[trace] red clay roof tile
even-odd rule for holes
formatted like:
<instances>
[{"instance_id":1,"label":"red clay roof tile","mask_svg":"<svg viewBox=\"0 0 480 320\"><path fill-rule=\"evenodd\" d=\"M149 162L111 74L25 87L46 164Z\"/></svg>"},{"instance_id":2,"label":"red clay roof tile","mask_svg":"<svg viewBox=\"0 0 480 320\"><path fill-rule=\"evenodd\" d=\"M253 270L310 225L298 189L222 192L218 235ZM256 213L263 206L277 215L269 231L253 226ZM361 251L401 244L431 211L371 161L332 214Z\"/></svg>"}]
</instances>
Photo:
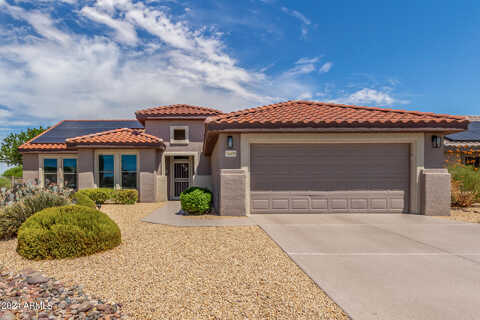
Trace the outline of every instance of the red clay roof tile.
<instances>
[{"instance_id":1,"label":"red clay roof tile","mask_svg":"<svg viewBox=\"0 0 480 320\"><path fill-rule=\"evenodd\" d=\"M25 143L18 148L20 152L29 151L64 151L68 150L67 145L64 143L47 143L41 144L43 143Z\"/></svg>"},{"instance_id":2,"label":"red clay roof tile","mask_svg":"<svg viewBox=\"0 0 480 320\"><path fill-rule=\"evenodd\" d=\"M211 129L270 128L288 128L309 127L334 128L442 128L465 129L469 121L464 117L422 112L388 109L384 108L347 105L309 101L288 101L275 104L233 112L207 118L207 128Z\"/></svg>"},{"instance_id":3,"label":"red clay roof tile","mask_svg":"<svg viewBox=\"0 0 480 320\"><path fill-rule=\"evenodd\" d=\"M222 114L222 112L218 110L211 108L181 104L177 104L173 105L161 106L136 111L136 115L138 120L143 120L151 118L192 118L199 118L203 119L212 116Z\"/></svg>"},{"instance_id":4,"label":"red clay roof tile","mask_svg":"<svg viewBox=\"0 0 480 320\"><path fill-rule=\"evenodd\" d=\"M114 145L137 146L164 146L163 140L155 136L145 133L143 129L138 129L123 128L112 130L66 139L67 146L90 145Z\"/></svg>"}]
</instances>

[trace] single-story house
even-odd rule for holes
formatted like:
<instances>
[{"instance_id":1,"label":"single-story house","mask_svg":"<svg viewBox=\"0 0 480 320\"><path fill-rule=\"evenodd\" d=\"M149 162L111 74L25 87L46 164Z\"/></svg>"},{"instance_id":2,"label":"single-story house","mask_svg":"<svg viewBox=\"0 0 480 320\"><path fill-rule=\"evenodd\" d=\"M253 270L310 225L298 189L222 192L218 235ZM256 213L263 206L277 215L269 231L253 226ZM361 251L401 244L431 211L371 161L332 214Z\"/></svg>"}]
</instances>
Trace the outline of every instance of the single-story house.
<instances>
[{"instance_id":1,"label":"single-story house","mask_svg":"<svg viewBox=\"0 0 480 320\"><path fill-rule=\"evenodd\" d=\"M449 214L450 192L449 174L444 168L443 136L466 130L469 122L465 117L429 113L306 101L289 101L265 106L227 113L215 109L185 105L163 106L136 111L136 120L68 120L62 121L20 147L23 156L25 180L42 184L54 183L78 189L101 187L138 189L140 201L148 202L178 199L182 191L193 184L212 189L216 213L223 215L246 215L262 213L354 213L358 212L381 213Z\"/></svg>"},{"instance_id":2,"label":"single-story house","mask_svg":"<svg viewBox=\"0 0 480 320\"><path fill-rule=\"evenodd\" d=\"M470 122L467 130L462 132L452 134L445 136L445 149L446 161L449 163L459 162L465 164L472 165L477 168L480 168L480 116L465 116Z\"/></svg>"}]
</instances>

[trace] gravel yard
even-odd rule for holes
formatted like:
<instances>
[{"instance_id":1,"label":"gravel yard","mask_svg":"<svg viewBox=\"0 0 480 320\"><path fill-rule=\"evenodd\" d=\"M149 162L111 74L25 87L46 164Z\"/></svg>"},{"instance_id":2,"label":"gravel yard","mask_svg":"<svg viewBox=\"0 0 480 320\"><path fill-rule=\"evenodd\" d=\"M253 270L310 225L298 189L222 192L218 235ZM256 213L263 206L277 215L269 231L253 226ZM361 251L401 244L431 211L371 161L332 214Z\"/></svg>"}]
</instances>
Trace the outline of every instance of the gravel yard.
<instances>
[{"instance_id":1,"label":"gravel yard","mask_svg":"<svg viewBox=\"0 0 480 320\"><path fill-rule=\"evenodd\" d=\"M475 205L469 208L452 208L451 212L451 216L447 217L442 217L445 218L451 219L453 220L469 222L474 223L480 223L480 204L475 204Z\"/></svg>"},{"instance_id":2,"label":"gravel yard","mask_svg":"<svg viewBox=\"0 0 480 320\"><path fill-rule=\"evenodd\" d=\"M67 283L84 285L85 292L122 305L122 311L137 319L216 319L255 319L259 318L276 319L348 319L342 310L316 286L260 228L248 226L236 227L193 227L181 228L144 223L139 220L162 204L137 204L128 206L106 205L101 209L118 223L122 232L122 244L113 250L87 257L65 260L32 262L22 258L15 252L16 240L0 242L0 263L10 270L17 271L30 267Z\"/></svg>"}]
</instances>

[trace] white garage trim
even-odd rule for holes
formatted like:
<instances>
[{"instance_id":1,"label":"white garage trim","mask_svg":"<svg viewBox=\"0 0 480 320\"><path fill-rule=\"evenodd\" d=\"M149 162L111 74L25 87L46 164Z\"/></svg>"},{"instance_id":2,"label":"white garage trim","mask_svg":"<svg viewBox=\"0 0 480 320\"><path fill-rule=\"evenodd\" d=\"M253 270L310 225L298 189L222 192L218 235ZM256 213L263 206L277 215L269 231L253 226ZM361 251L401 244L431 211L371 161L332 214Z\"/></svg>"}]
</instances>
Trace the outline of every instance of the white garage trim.
<instances>
[{"instance_id":1,"label":"white garage trim","mask_svg":"<svg viewBox=\"0 0 480 320\"><path fill-rule=\"evenodd\" d=\"M421 204L420 187L420 176L421 172L424 168L424 133L292 133L241 133L241 168L245 171L246 175L245 204L247 215L250 215L250 145L256 143L274 143L278 144L297 143L401 143L408 143L411 145L410 152L410 203L409 209L410 213L420 213Z\"/></svg>"}]
</instances>

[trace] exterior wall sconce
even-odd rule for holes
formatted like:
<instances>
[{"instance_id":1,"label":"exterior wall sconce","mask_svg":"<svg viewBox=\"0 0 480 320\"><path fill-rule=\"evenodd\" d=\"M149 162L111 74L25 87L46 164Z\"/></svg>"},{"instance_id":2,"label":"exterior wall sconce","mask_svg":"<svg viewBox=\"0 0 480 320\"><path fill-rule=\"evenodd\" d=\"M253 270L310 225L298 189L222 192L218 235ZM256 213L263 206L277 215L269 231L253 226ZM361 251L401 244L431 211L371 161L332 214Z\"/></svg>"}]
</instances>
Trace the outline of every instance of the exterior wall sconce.
<instances>
[{"instance_id":1,"label":"exterior wall sconce","mask_svg":"<svg viewBox=\"0 0 480 320\"><path fill-rule=\"evenodd\" d=\"M441 136L433 135L432 138L432 147L435 148L440 148L442 144L442 138Z\"/></svg>"},{"instance_id":2,"label":"exterior wall sconce","mask_svg":"<svg viewBox=\"0 0 480 320\"><path fill-rule=\"evenodd\" d=\"M226 140L227 147L228 149L232 149L233 147L233 136L227 136L227 142Z\"/></svg>"}]
</instances>

